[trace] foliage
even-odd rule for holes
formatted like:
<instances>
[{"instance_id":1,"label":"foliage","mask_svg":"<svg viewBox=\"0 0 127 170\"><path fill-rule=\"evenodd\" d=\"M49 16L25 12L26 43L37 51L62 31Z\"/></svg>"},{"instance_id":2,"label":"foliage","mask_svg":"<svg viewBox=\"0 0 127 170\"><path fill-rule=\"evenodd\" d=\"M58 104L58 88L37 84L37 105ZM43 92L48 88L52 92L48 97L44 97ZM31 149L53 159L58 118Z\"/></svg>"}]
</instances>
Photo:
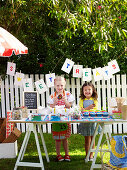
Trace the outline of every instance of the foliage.
<instances>
[{"instance_id":1,"label":"foliage","mask_svg":"<svg viewBox=\"0 0 127 170\"><path fill-rule=\"evenodd\" d=\"M22 0L2 0L0 4L0 25L6 29L20 40L24 44L28 47L29 51L29 55L15 56L13 55L9 60L16 62L17 66L17 71L21 71L24 73L44 73L55 72L58 74L62 74L61 68L66 58L71 58L77 64L81 64L85 67L87 66L92 68L97 67L102 67L108 63L111 59L117 59L121 69L121 73L127 73L127 67L125 63L127 62L126 51L127 42L126 39L127 22L125 13L127 12L127 4L126 0L113 0L109 1L99 0L100 1L92 0ZM6 61L4 61L3 67L6 68ZM0 70L0 73L4 72ZM2 60L0 57L0 62Z\"/></svg>"}]
</instances>

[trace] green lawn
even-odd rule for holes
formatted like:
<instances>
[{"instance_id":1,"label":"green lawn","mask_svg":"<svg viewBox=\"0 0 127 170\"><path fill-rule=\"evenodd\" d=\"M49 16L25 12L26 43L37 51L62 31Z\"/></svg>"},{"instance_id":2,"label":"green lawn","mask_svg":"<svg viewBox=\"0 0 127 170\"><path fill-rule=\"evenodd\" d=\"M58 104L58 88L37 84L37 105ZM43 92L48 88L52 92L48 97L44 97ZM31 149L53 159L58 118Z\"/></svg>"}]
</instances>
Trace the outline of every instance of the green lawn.
<instances>
[{"instance_id":1,"label":"green lawn","mask_svg":"<svg viewBox=\"0 0 127 170\"><path fill-rule=\"evenodd\" d=\"M47 163L42 144L41 145L42 156L43 158L45 170L85 170L83 169L89 170L91 165L91 162L85 163L84 160L85 155L84 146L84 137L78 134L72 134L70 138L69 139L69 147L71 159L71 162L56 162L55 160L56 156L55 147L55 142L52 138L52 135L50 134L44 134L44 136L48 152L50 161L50 163ZM32 132L28 145L23 161L32 162L38 162L38 156L35 141L33 133ZM0 170L13 170L16 161L16 157L15 159L0 159ZM24 137L24 133L23 132L21 136L18 140L18 149L19 151ZM22 167L18 167L18 170L24 170L39 169L41 168ZM108 162L106 161L109 160L109 154L107 153L104 158L104 162ZM95 162L100 163L101 163L100 153L99 155L98 153L97 161ZM61 155L65 156L64 155L64 151L62 146L61 151ZM96 140L96 144L97 146L97 141L99 136L97 134ZM107 146L105 143L104 148L107 148ZM103 137L103 141L102 142L105 140L105 137ZM39 139L40 141L40 137L39 135Z\"/></svg>"}]
</instances>

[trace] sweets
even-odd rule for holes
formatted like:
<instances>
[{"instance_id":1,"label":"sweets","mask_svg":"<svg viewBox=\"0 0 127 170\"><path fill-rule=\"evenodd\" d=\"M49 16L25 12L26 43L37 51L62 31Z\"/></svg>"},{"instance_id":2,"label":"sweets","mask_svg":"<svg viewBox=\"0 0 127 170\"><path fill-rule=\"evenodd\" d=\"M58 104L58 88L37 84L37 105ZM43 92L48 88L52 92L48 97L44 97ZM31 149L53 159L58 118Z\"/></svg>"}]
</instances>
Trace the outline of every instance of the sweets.
<instances>
[{"instance_id":1,"label":"sweets","mask_svg":"<svg viewBox=\"0 0 127 170\"><path fill-rule=\"evenodd\" d=\"M98 111L88 110L83 110L82 108L82 115L85 117L90 117L88 116L93 117L108 117L109 115L109 113L108 112L103 110L104 111L96 110Z\"/></svg>"}]
</instances>

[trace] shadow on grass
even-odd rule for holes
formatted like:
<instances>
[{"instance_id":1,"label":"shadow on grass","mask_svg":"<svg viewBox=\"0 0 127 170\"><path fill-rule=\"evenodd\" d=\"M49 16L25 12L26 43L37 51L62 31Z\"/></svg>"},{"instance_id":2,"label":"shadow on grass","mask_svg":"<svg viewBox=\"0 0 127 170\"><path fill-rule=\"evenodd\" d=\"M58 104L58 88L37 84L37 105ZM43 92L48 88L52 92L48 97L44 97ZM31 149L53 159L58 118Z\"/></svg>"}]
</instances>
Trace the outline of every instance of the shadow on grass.
<instances>
[{"instance_id":1,"label":"shadow on grass","mask_svg":"<svg viewBox=\"0 0 127 170\"><path fill-rule=\"evenodd\" d=\"M56 162L55 142L52 138L52 135L50 134L44 134L44 137L45 141L49 156L50 162L48 163L46 159L42 144L40 136L39 135L39 140L44 164L45 170L84 170L89 170L91 166L91 162L85 163L84 158L85 158L84 141L84 137L78 134L72 134L68 141L69 145L69 151L71 158L71 162L64 162L66 161L60 162ZM29 140L27 149L26 150L24 157L23 162L39 162L39 161L34 134L32 133ZM0 170L13 170L15 165L16 161L17 158L13 159L1 159L0 162ZM20 150L24 137L25 134L23 132L21 136L18 140L18 150ZM32 170L40 169L42 168L28 167L18 167L18 170L29 170L34 169ZM100 155L99 157L98 155L96 163L101 163ZM64 156L64 151L62 146L61 149L61 155ZM96 141L96 146L97 144L98 136L97 134ZM104 139L102 140L105 140L105 136Z\"/></svg>"},{"instance_id":2,"label":"shadow on grass","mask_svg":"<svg viewBox=\"0 0 127 170\"><path fill-rule=\"evenodd\" d=\"M67 161L60 162L56 162L55 159L56 158L55 155L51 155L50 157L49 155L50 162L48 163L44 155L43 157L43 161L45 169L46 170L57 170L55 169L60 170L89 170L91 166L91 162L85 163L84 158L84 156L82 155L75 155L71 156L71 162L65 162ZM13 170L15 165L16 159L4 159L0 160L0 170ZM24 156L23 162L31 162L38 163L39 159L38 160L38 156ZM33 170L40 169L42 168L28 167L18 167L18 170ZM97 163L100 163L100 159L98 156L97 161Z\"/></svg>"}]
</instances>

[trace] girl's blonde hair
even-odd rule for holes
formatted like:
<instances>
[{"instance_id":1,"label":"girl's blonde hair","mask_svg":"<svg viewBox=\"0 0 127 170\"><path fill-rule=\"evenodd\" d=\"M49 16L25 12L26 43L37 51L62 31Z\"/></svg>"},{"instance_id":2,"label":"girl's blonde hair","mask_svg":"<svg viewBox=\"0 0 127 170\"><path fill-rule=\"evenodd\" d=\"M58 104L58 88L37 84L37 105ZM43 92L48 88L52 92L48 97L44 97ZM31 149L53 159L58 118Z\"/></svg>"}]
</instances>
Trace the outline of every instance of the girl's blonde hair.
<instances>
[{"instance_id":1,"label":"girl's blonde hair","mask_svg":"<svg viewBox=\"0 0 127 170\"><path fill-rule=\"evenodd\" d=\"M56 81L64 81L66 85L66 81L64 77L60 76L56 76L54 80L54 84Z\"/></svg>"}]
</instances>

